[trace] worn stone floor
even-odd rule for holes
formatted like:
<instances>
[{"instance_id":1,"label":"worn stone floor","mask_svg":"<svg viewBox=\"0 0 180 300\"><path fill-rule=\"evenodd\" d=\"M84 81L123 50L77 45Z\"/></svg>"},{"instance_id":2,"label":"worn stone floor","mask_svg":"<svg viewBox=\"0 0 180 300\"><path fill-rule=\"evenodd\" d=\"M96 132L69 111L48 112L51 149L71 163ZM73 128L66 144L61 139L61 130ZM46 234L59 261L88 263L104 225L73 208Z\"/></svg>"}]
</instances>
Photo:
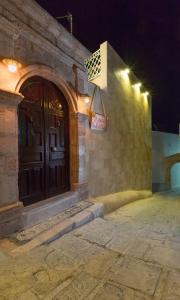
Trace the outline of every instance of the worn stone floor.
<instances>
[{"instance_id":1,"label":"worn stone floor","mask_svg":"<svg viewBox=\"0 0 180 300\"><path fill-rule=\"evenodd\" d=\"M24 255L13 257L2 249L0 251L0 299L33 300L42 299L79 300L83 299L90 300L148 300L152 299L159 300L180 300L180 193L176 192L171 193L157 194L150 198L137 201L127 205L108 215L103 219L99 218L53 242L39 246Z\"/></svg>"}]
</instances>

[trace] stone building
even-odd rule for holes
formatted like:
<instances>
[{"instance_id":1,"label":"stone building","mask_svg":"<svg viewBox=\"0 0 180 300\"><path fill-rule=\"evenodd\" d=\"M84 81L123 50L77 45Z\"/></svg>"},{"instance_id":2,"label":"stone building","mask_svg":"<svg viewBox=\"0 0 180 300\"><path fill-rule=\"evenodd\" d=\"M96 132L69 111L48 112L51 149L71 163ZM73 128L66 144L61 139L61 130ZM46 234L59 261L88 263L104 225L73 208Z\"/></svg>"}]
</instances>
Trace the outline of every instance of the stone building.
<instances>
[{"instance_id":1,"label":"stone building","mask_svg":"<svg viewBox=\"0 0 180 300\"><path fill-rule=\"evenodd\" d=\"M42 218L57 213L62 207L67 207L74 202L87 197L93 198L130 190L151 190L151 108L149 96L143 96L138 88L133 88L132 84L138 83L134 73L122 75L127 66L107 42L103 43L98 51L93 55L73 36L68 32L51 16L33 0L1 0L0 7L0 176L0 224L1 232L15 231L24 226L36 223ZM90 109L100 115L105 115L103 119L107 124L106 129L98 128L94 131L89 125ZM85 94L89 95L89 103ZM87 75L87 67L88 71L89 81Z\"/></svg>"}]
</instances>

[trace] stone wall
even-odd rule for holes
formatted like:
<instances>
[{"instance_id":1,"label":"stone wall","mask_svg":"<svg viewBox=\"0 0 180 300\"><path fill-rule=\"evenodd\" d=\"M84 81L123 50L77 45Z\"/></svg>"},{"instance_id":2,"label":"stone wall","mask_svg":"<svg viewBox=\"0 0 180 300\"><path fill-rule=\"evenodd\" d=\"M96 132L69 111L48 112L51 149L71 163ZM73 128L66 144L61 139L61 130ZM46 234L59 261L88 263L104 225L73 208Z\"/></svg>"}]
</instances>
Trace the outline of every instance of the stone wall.
<instances>
[{"instance_id":1,"label":"stone wall","mask_svg":"<svg viewBox=\"0 0 180 300\"><path fill-rule=\"evenodd\" d=\"M15 95L4 91L0 91L0 152L0 208L5 205L10 205L14 203L18 204L19 200L18 195L18 141L17 137L18 133L17 118L17 106L21 99L23 98L19 95Z\"/></svg>"},{"instance_id":2,"label":"stone wall","mask_svg":"<svg viewBox=\"0 0 180 300\"><path fill-rule=\"evenodd\" d=\"M108 118L108 126L106 132L92 132L87 128L86 134L88 147L88 176L89 190L92 197L105 194L109 194L127 190L151 190L151 104L150 100L144 99L140 93L136 93L132 87L130 79L124 80L120 75L120 71L127 67L126 65L107 42L100 46L104 49L103 53L108 56L102 61L107 61L107 64L102 71L103 75L102 86L99 78L94 81L105 88L101 91ZM100 108L100 102L97 98L94 109L102 113L102 108ZM106 78L104 78L104 72L106 72Z\"/></svg>"}]
</instances>

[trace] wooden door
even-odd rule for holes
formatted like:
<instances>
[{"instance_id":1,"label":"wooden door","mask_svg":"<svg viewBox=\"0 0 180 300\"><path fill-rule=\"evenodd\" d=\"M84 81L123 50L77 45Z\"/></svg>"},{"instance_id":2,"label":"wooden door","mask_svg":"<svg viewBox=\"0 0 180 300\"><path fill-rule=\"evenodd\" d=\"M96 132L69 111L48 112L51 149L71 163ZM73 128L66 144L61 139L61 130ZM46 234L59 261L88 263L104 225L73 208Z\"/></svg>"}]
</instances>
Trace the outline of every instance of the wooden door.
<instances>
[{"instance_id":1,"label":"wooden door","mask_svg":"<svg viewBox=\"0 0 180 300\"><path fill-rule=\"evenodd\" d=\"M56 87L53 83L39 77L33 77L23 84L21 91L25 98L24 99L19 106L19 188L20 200L26 205L30 204L64 192L69 189L69 150L68 109L66 100L61 92Z\"/></svg>"}]
</instances>

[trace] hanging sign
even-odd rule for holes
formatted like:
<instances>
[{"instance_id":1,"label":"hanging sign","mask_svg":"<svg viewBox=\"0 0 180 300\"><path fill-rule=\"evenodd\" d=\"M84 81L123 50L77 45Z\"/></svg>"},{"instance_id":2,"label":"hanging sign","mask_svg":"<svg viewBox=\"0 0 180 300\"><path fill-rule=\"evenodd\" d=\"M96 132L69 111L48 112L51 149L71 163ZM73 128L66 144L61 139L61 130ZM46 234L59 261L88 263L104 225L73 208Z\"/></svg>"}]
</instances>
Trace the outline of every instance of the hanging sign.
<instances>
[{"instance_id":1,"label":"hanging sign","mask_svg":"<svg viewBox=\"0 0 180 300\"><path fill-rule=\"evenodd\" d=\"M97 113L93 113L91 119L90 125L91 129L96 130L105 130L107 126L107 118L103 115Z\"/></svg>"},{"instance_id":2,"label":"hanging sign","mask_svg":"<svg viewBox=\"0 0 180 300\"><path fill-rule=\"evenodd\" d=\"M103 114L96 113L96 112L92 110L92 107L95 96L95 94L97 90L97 85L94 90L94 91L90 107L90 116L89 120L90 124L90 128L93 130L102 130L102 131L106 129L107 127L107 117L103 101L101 97L100 88L99 91L100 99L102 107Z\"/></svg>"}]
</instances>

